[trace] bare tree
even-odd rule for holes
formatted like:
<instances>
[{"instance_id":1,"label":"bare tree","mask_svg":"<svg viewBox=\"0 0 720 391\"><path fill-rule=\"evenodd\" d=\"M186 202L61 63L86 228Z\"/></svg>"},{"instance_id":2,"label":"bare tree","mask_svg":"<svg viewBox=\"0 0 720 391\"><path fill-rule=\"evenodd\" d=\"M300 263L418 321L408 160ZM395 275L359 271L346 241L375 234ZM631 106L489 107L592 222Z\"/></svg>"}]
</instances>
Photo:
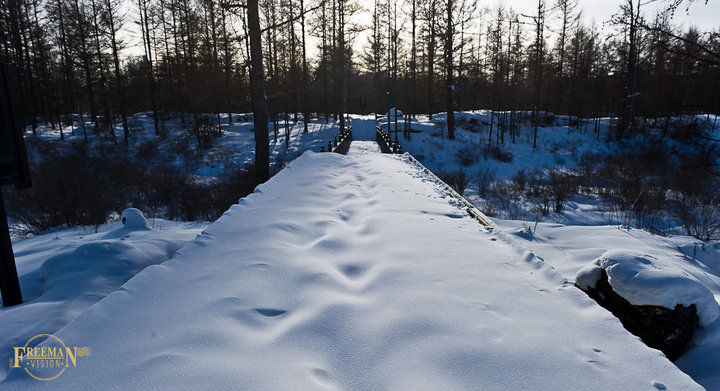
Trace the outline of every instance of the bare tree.
<instances>
[{"instance_id":1,"label":"bare tree","mask_svg":"<svg viewBox=\"0 0 720 391\"><path fill-rule=\"evenodd\" d=\"M255 159L256 181L258 184L263 183L269 179L269 144L267 114L267 106L264 83L263 56L258 0L247 0L247 12L250 43L251 59L251 78L250 83L252 99L255 140Z\"/></svg>"},{"instance_id":2,"label":"bare tree","mask_svg":"<svg viewBox=\"0 0 720 391\"><path fill-rule=\"evenodd\" d=\"M110 42L114 67L116 95L123 128L125 144L128 144L129 130L125 105L125 100L123 94L123 83L119 53L122 43L117 33L121 30L124 18L121 13L122 0L101 0L102 7L101 10L101 18L105 29L105 33Z\"/></svg>"}]
</instances>

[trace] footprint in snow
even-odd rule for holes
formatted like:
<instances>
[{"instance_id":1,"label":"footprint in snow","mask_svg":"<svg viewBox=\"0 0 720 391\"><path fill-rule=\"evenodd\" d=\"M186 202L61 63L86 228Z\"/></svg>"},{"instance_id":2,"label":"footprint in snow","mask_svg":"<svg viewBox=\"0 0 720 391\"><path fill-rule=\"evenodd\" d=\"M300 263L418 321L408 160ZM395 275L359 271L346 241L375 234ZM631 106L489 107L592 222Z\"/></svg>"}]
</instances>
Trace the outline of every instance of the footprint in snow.
<instances>
[{"instance_id":1,"label":"footprint in snow","mask_svg":"<svg viewBox=\"0 0 720 391\"><path fill-rule=\"evenodd\" d=\"M357 279L361 277L365 273L366 269L364 266L355 264L347 264L339 268L343 275L349 279Z\"/></svg>"},{"instance_id":2,"label":"footprint in snow","mask_svg":"<svg viewBox=\"0 0 720 391\"><path fill-rule=\"evenodd\" d=\"M258 313L266 317L276 317L284 314L288 311L283 310L268 308L255 308L254 310Z\"/></svg>"}]
</instances>

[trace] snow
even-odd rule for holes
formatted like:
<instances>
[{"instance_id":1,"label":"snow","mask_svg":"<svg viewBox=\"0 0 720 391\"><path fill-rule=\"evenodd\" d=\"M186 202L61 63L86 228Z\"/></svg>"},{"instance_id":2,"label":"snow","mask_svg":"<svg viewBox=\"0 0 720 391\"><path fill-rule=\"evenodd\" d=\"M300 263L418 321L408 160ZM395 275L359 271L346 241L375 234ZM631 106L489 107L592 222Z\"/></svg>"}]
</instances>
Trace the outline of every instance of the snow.
<instances>
[{"instance_id":1,"label":"snow","mask_svg":"<svg viewBox=\"0 0 720 391\"><path fill-rule=\"evenodd\" d=\"M147 266L161 263L169 259L179 249L199 233L208 224L200 223L182 223L159 220L153 220L154 229L149 226L129 227L128 224L147 222L140 211L134 209L124 211L123 216L130 217L129 223L118 222L101 226L98 233L87 234L76 230L66 230L15 241L14 247L24 303L15 307L0 307L0 361L7 362L11 358L12 346L22 346L33 336L42 333L54 333L91 306L113 291ZM0 369L0 380L5 377L9 368L3 365Z\"/></svg>"},{"instance_id":2,"label":"snow","mask_svg":"<svg viewBox=\"0 0 720 391\"><path fill-rule=\"evenodd\" d=\"M129 208L124 210L121 216L121 221L124 226L124 230L147 230L151 229L151 228L147 220L141 211L135 208Z\"/></svg>"},{"instance_id":3,"label":"snow","mask_svg":"<svg viewBox=\"0 0 720 391\"><path fill-rule=\"evenodd\" d=\"M456 121L455 140L447 140L447 118L445 113L436 113L430 121L426 115L419 116L413 120L412 129L422 132L412 134L410 140L401 140L404 150L409 152L434 172L464 170L472 176L480 172L487 170L495 174L499 179L508 179L522 168L528 173L536 169L546 169L570 165L584 152L603 152L609 150L608 144L597 140L592 130L578 131L563 125L539 127L537 149L532 149L532 131L524 127L513 143L508 133L504 135L505 139L502 145L496 139L498 117L503 113L496 111L493 127L492 144L512 154L513 158L512 162L502 162L481 156L481 152L488 144L488 130L490 126L491 113L488 109L469 112L455 112ZM470 147L478 157L472 164L463 165L458 162L457 155L459 150ZM608 130L610 119L602 118L600 127L603 141ZM566 124L566 118L558 117L557 122ZM403 124L398 123L398 127L401 132Z\"/></svg>"},{"instance_id":4,"label":"snow","mask_svg":"<svg viewBox=\"0 0 720 391\"><path fill-rule=\"evenodd\" d=\"M127 119L138 125L130 130L128 152L135 153L148 144L157 143L157 152L153 154L153 164L169 162L175 167L193 175L200 181L212 180L221 177L237 167L241 167L254 159L254 125L251 114L233 114L233 123L228 123L228 114L210 115L212 120L219 118L223 133L221 137L214 138L210 147L204 148L198 146L195 138L188 130L190 119L186 119L186 123L182 124L178 115L165 120L166 136L155 135L152 114L147 112L135 114ZM269 132L271 163L279 158L286 162L290 161L300 155L306 150L318 151L338 134L338 123L332 119L327 124L323 119L311 120L308 125L308 133L304 133L304 126L302 120L294 123L292 114L288 124L290 135L286 148L284 113L278 113L279 121L276 141L273 121L269 123ZM64 126L65 142L60 142L60 129L39 128L37 135L25 134L30 161L42 160L42 143L54 143L53 150L57 152L72 147L74 142L80 142L83 138L82 128ZM92 123L85 117L89 141L89 150L92 154L95 149L106 150L109 141L94 133ZM116 124L115 132L120 143L124 141L123 131L120 124ZM157 168L152 166L147 169Z\"/></svg>"},{"instance_id":5,"label":"snow","mask_svg":"<svg viewBox=\"0 0 720 391\"><path fill-rule=\"evenodd\" d=\"M36 382L23 371L12 370L2 384L3 390L34 388L138 389L525 389L702 389L658 352L625 331L619 322L509 234L485 229L462 206L408 157L379 154L373 144L353 142L349 155L306 152L220 218L167 262L151 265L54 334L67 343L92 347L92 353L53 382ZM353 129L374 126L374 122L353 121ZM152 232L134 230L130 235Z\"/></svg>"},{"instance_id":6,"label":"snow","mask_svg":"<svg viewBox=\"0 0 720 391\"><path fill-rule=\"evenodd\" d=\"M601 258L607 251L625 248L650 260L659 267L691 277L712 292L716 302L720 302L720 252L717 246L702 243L692 237L684 236L661 236L637 229L622 229L612 225L573 225L541 222L533 230L534 222L528 222L494 219L511 238L529 248L564 278L571 280L575 279L577 272L594 260ZM695 380L709 390L720 389L720 372L717 364L720 360L720 320L716 320L712 323L697 330L687 353L675 361L676 365ZM626 249L622 254L630 254Z\"/></svg>"},{"instance_id":7,"label":"snow","mask_svg":"<svg viewBox=\"0 0 720 391\"><path fill-rule=\"evenodd\" d=\"M696 306L701 326L707 326L713 323L718 317L720 309L711 292L703 285L690 275L684 273L678 268L653 256L628 250L615 249L606 252L601 256L578 271L576 278L576 283L585 290L595 287L600 278L601 270L605 270L607 274L609 283L614 291L634 305L652 305L673 309L678 305L689 306L693 304Z\"/></svg>"}]
</instances>

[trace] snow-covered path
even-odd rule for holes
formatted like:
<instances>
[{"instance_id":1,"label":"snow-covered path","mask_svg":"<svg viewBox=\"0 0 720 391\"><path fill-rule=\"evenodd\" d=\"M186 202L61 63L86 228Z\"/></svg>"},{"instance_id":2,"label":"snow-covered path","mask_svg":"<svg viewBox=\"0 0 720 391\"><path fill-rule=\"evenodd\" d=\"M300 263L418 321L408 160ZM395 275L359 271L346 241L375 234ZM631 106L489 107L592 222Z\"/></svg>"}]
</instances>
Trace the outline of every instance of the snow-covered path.
<instances>
[{"instance_id":1,"label":"snow-covered path","mask_svg":"<svg viewBox=\"0 0 720 391\"><path fill-rule=\"evenodd\" d=\"M308 152L236 205L170 261L149 267L55 334L70 346L90 346L93 354L52 382L37 382L21 370L12 370L2 390L50 387L54 389L236 389L259 390L345 389L349 390L610 389L618 390L701 389L660 354L626 332L617 320L505 235L486 231L406 157L376 153L372 142L354 142L348 155Z\"/></svg>"},{"instance_id":2,"label":"snow-covered path","mask_svg":"<svg viewBox=\"0 0 720 391\"><path fill-rule=\"evenodd\" d=\"M353 141L374 141L376 137L376 124L375 119L373 115L354 115L351 116L352 120L353 130Z\"/></svg>"}]
</instances>

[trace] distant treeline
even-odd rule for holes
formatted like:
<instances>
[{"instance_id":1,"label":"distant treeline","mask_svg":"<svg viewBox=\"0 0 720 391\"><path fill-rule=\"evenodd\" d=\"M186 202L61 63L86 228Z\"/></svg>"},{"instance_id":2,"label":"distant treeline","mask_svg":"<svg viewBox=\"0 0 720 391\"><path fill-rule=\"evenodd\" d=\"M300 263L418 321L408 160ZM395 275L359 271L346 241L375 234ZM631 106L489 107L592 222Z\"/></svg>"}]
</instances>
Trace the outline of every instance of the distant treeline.
<instances>
[{"instance_id":1,"label":"distant treeline","mask_svg":"<svg viewBox=\"0 0 720 391\"><path fill-rule=\"evenodd\" d=\"M278 113L289 113L297 119L315 113L329 117L342 112L383 112L394 106L408 114L483 108L506 112L531 111L534 126L541 122L540 110L582 118L618 116L611 138L622 138L640 128L638 118L662 118L720 110L720 33L675 27L671 14L680 1L668 0L664 12L648 16L641 1L623 0L601 34L597 26L584 24L578 0L539 1L534 15L522 15L509 8L481 9L474 0L406 0L363 2L340 0L262 0L260 7L266 87L271 120ZM154 112L155 132L161 132L165 112L179 112L187 122L195 120L199 113L251 112L249 85L250 46L245 1L220 0L8 0L0 3L0 55L14 66L17 89L29 132L42 124L72 123L74 113L82 113L97 129L117 141L113 123L128 133L127 114L142 111ZM499 130L512 133L517 126L513 115L503 117ZM454 129L453 116L448 116L449 137Z\"/></svg>"}]
</instances>

